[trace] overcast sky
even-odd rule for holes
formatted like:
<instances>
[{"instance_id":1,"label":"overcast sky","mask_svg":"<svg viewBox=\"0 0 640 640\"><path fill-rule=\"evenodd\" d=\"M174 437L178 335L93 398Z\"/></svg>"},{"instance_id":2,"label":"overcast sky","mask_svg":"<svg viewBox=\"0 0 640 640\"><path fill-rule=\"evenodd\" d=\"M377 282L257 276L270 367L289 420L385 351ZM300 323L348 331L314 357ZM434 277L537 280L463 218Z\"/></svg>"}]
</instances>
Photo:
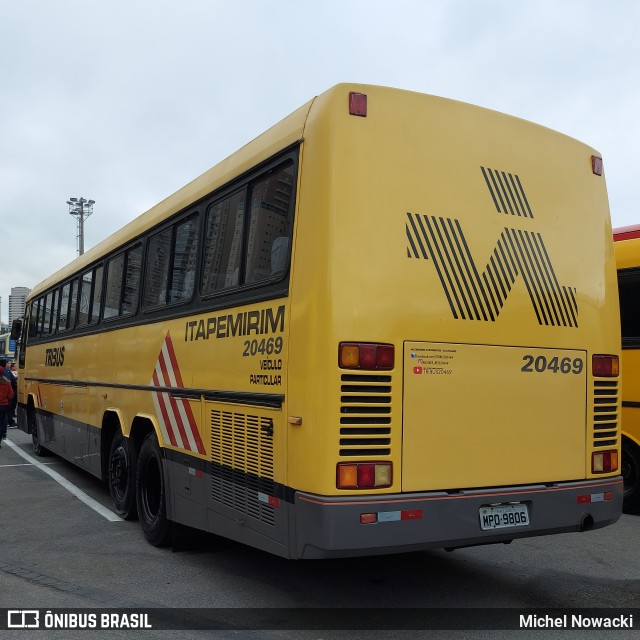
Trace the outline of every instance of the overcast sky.
<instances>
[{"instance_id":1,"label":"overcast sky","mask_svg":"<svg viewBox=\"0 0 640 640\"><path fill-rule=\"evenodd\" d=\"M603 154L614 227L640 223L640 184L634 166L640 143L640 36L640 2L629 0L243 0L0 0L0 236L4 254L0 268L1 320L7 322L10 287L33 285L76 257L76 219L68 214L67 199L82 196L95 200L94 214L85 223L86 250L236 150L306 101L339 82L361 82L397 87L466 101L540 123L588 143Z\"/></svg>"}]
</instances>

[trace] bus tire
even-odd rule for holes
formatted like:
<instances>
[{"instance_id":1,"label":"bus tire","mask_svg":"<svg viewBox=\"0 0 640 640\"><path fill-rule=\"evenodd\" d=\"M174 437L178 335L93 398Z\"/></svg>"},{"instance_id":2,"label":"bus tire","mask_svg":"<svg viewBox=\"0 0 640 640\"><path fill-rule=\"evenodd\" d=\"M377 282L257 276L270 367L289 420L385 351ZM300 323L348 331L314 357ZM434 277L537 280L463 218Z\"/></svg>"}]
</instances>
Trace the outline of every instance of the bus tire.
<instances>
[{"instance_id":1,"label":"bus tire","mask_svg":"<svg viewBox=\"0 0 640 640\"><path fill-rule=\"evenodd\" d=\"M113 438L110 449L108 473L108 483L111 496L116 513L125 520L131 520L137 518L136 493L135 455L134 457L132 442L124 436L119 428Z\"/></svg>"},{"instance_id":2,"label":"bus tire","mask_svg":"<svg viewBox=\"0 0 640 640\"><path fill-rule=\"evenodd\" d=\"M144 535L148 542L155 546L160 547L166 546L170 541L172 533L172 522L167 518L166 505L166 484L163 471L162 457L155 432L151 432L146 437L142 445L138 459L136 473L136 497L138 508L138 515Z\"/></svg>"},{"instance_id":3,"label":"bus tire","mask_svg":"<svg viewBox=\"0 0 640 640\"><path fill-rule=\"evenodd\" d=\"M624 437L622 445L622 461L621 470L624 482L623 505L624 512L629 513L640 513L640 448L635 443Z\"/></svg>"},{"instance_id":4,"label":"bus tire","mask_svg":"<svg viewBox=\"0 0 640 640\"><path fill-rule=\"evenodd\" d=\"M34 408L30 406L28 410L28 414L29 430L32 436L32 442L34 453L39 457L45 457L48 453L47 449L41 444L38 434L38 430L36 414Z\"/></svg>"}]
</instances>

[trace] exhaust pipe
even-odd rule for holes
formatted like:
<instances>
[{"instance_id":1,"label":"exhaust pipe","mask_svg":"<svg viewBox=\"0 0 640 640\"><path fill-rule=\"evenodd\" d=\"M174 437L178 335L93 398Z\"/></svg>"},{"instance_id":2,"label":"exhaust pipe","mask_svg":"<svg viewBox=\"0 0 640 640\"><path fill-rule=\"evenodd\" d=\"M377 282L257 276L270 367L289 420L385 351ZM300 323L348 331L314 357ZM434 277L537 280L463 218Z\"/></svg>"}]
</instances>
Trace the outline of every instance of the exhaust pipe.
<instances>
[{"instance_id":1,"label":"exhaust pipe","mask_svg":"<svg viewBox=\"0 0 640 640\"><path fill-rule=\"evenodd\" d=\"M590 514L585 514L582 518L579 529L582 532L589 531L593 529L594 525L594 517Z\"/></svg>"}]
</instances>

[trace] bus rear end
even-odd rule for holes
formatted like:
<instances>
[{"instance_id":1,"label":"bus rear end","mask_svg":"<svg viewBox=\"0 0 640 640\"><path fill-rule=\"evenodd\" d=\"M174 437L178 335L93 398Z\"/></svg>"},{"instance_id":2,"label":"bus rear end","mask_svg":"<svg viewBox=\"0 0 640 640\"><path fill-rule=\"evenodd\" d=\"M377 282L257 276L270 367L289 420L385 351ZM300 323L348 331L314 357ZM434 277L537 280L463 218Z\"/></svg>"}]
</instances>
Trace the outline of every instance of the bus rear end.
<instances>
[{"instance_id":1,"label":"bus rear end","mask_svg":"<svg viewBox=\"0 0 640 640\"><path fill-rule=\"evenodd\" d=\"M516 538L599 528L616 521L621 511L619 400L619 321L616 278L605 182L600 154L581 143L540 126L488 110L430 96L373 87L343 85L317 98L310 112L303 145L297 227L292 266L288 409L288 485L295 490L295 544L291 554L300 557L355 555L505 542Z\"/></svg>"}]
</instances>

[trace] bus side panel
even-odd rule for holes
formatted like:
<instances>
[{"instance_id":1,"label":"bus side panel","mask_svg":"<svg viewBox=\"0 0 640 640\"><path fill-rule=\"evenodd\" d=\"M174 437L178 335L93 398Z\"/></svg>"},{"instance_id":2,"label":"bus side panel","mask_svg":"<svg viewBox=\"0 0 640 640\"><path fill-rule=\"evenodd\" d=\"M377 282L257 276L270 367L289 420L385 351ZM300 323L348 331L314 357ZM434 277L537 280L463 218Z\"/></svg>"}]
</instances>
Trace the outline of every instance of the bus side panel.
<instances>
[{"instance_id":1,"label":"bus side panel","mask_svg":"<svg viewBox=\"0 0 640 640\"><path fill-rule=\"evenodd\" d=\"M101 430L93 426L53 412L42 408L36 408L35 413L37 436L40 444L47 450L83 468L98 478L102 477L100 454ZM19 407L19 425L22 430L28 432L27 423L27 410L23 407Z\"/></svg>"},{"instance_id":2,"label":"bus side panel","mask_svg":"<svg viewBox=\"0 0 640 640\"><path fill-rule=\"evenodd\" d=\"M624 479L624 503L625 511L635 513L640 511L640 239L635 228L626 233L614 232L616 261L618 270L618 277L623 348L621 369L623 377L622 394L622 471Z\"/></svg>"},{"instance_id":3,"label":"bus side panel","mask_svg":"<svg viewBox=\"0 0 640 640\"><path fill-rule=\"evenodd\" d=\"M640 447L640 349L624 349L622 353L622 369L624 383L622 387L622 400L623 404L622 413L622 432L635 443Z\"/></svg>"}]
</instances>

